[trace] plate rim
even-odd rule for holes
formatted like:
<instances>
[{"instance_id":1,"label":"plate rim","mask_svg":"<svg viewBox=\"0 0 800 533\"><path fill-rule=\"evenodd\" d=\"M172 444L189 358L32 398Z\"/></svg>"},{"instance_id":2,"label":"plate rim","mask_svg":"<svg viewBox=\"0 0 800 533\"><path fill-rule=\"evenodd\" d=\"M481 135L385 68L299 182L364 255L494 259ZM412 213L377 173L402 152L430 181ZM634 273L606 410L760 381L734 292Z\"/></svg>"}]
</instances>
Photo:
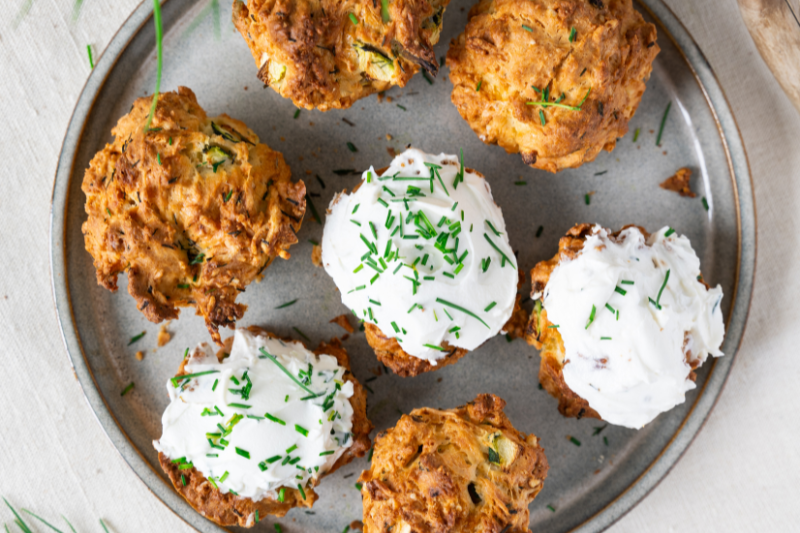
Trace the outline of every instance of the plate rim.
<instances>
[{"instance_id":1,"label":"plate rim","mask_svg":"<svg viewBox=\"0 0 800 533\"><path fill-rule=\"evenodd\" d=\"M609 503L570 531L585 533L607 529L635 507L668 475L700 432L722 393L743 339L753 296L757 254L757 214L751 168L741 132L723 88L705 56L687 29L664 0L635 0L636 4L653 18L660 32L672 41L697 82L715 122L725 153L735 200L737 235L737 255L731 309L727 322L726 335L734 334L738 338L733 350L722 359L713 358L708 376L688 413L661 452L636 479ZM75 164L76 151L82 137L88 116L109 75L132 40L152 18L152 6L142 0L121 25L101 55L81 91L70 118L59 152L51 197L50 214L50 251L51 295L67 357L92 413L116 451L135 475L154 496L187 525L199 531L209 524L221 531L229 531L193 511L144 457L119 423L96 382L79 337L72 306L66 263L66 206L69 201L69 187ZM710 384L715 393L711 399L707 394ZM162 0L162 6L170 1Z\"/></svg>"}]
</instances>

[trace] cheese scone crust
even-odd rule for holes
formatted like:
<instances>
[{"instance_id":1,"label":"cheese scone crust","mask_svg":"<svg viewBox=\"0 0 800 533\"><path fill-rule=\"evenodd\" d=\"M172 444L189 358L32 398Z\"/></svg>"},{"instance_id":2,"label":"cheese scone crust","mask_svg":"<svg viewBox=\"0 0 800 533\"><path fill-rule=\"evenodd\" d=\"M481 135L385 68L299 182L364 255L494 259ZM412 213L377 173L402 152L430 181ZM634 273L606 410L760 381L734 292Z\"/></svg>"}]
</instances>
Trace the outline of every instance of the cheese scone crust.
<instances>
[{"instance_id":1,"label":"cheese scone crust","mask_svg":"<svg viewBox=\"0 0 800 533\"><path fill-rule=\"evenodd\" d=\"M224 115L209 119L191 90L180 86L176 92L161 93L150 128L145 131L152 98L137 98L128 114L122 117L111 132L115 139L92 158L81 187L86 196L85 210L88 217L82 227L86 250L92 255L99 285L116 292L119 273L128 273L128 290L140 311L153 323L178 318L180 307L193 306L204 319L215 342L220 343L219 326L233 326L247 308L234 300L276 257L289 258L288 248L295 243L305 210L305 187L302 181L291 182L291 172L282 155L261 142L244 123Z\"/></svg>"},{"instance_id":2,"label":"cheese scone crust","mask_svg":"<svg viewBox=\"0 0 800 533\"><path fill-rule=\"evenodd\" d=\"M548 469L547 460L536 436L517 431L503 412L505 401L491 394L482 394L465 406L449 410L421 408L401 417L396 426L376 436L371 468L361 473L364 533L375 533L387 531L423 531L433 533L488 533L493 532L522 533L528 531L529 515L528 506L542 488Z\"/></svg>"},{"instance_id":3,"label":"cheese scone crust","mask_svg":"<svg viewBox=\"0 0 800 533\"><path fill-rule=\"evenodd\" d=\"M232 21L247 43L258 68L258 78L284 97L292 100L296 106L323 111L348 108L359 99L397 85L403 87L421 67L434 76L438 73L438 62L432 49L439 39L444 12L450 0L391 0L383 11L383 2L363 0L234 0Z\"/></svg>"},{"instance_id":4,"label":"cheese scone crust","mask_svg":"<svg viewBox=\"0 0 800 533\"><path fill-rule=\"evenodd\" d=\"M639 104L652 68L651 64L659 51L655 25L645 22L629 0L482 0L470 10L467 30L451 42L447 57L453 89L451 99L461 115L484 143L501 145L508 153L520 153L525 163L533 167L553 172L576 167L595 159L602 150L612 151L617 140L627 132L629 122ZM544 100L573 108L528 104Z\"/></svg>"}]
</instances>

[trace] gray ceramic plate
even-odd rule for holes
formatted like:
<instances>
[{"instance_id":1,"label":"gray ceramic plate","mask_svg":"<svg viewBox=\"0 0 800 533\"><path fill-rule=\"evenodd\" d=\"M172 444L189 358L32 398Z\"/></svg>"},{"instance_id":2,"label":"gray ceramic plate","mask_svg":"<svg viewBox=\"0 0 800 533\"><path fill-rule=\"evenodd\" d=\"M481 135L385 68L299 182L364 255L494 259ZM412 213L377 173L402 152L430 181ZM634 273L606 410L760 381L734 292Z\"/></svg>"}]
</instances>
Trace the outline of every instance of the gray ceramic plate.
<instances>
[{"instance_id":1,"label":"gray ceramic plate","mask_svg":"<svg viewBox=\"0 0 800 533\"><path fill-rule=\"evenodd\" d=\"M283 152L296 178L304 178L320 213L337 190L354 185L356 176L337 177L330 169L379 167L389 164L388 146L400 150L409 143L428 151L456 153L463 146L467 164L489 176L496 201L503 208L512 241L524 269L554 254L559 237L576 222L597 222L614 228L633 222L653 230L668 225L689 236L698 252L706 280L723 285L728 325L723 358L705 364L686 402L639 431L608 427L594 437L598 421L561 418L555 401L537 387L538 354L523 342L495 338L455 365L413 379L384 375L370 382L369 416L379 430L394 425L401 414L420 406L455 407L483 392L496 393L508 401L506 412L517 428L540 436L550 463L550 474L531 510L531 527L540 532L603 530L636 504L668 472L695 436L720 393L742 337L751 296L755 256L755 216L749 170L740 135L721 89L702 54L675 16L658 0L646 0L639 8L658 25L660 52L638 113L613 153L603 153L594 163L555 176L523 166L519 157L480 142L450 103L446 68L432 86L419 75L404 89L392 89L392 104L368 98L346 111L296 113L293 105L258 83L251 55L230 23L229 2L222 2L220 22L215 29L213 8L187 0L169 0L164 6L165 58L162 88L191 87L210 116L224 112L246 121L265 143ZM191 525L204 532L220 529L193 511L166 483L150 441L160 436L160 416L167 402L165 382L175 372L185 348L210 339L200 318L187 311L169 327L175 336L169 345L154 351L158 327L145 321L126 292L124 276L117 295L100 288L80 230L84 217L81 180L92 155L110 139L110 129L136 98L151 93L155 75L154 36L150 2L144 2L123 26L101 58L80 97L66 135L55 180L52 211L52 271L55 300L66 347L89 402L113 444L153 493ZM293 335L296 326L316 342L344 333L328 320L346 311L329 277L311 264L309 239L320 240L322 227L307 217L290 261L279 261L268 269L264 281L252 285L241 298L250 308L241 324L258 324L284 335ZM348 522L361 517L361 498L353 483L367 463L362 458L323 481L313 514L296 509L280 521L286 531L341 531ZM361 333L346 341L356 375L363 381L377 364ZM452 1L436 56L444 56L450 39L464 29L469 2ZM697 199L686 199L657 186L681 166L691 166ZM660 149L655 138L665 106L673 102ZM148 334L131 347L127 340L143 330ZM299 303L280 311L276 305L297 298ZM132 381L136 389L123 397L119 393ZM146 351L144 362L133 358L136 350ZM642 128L638 142L631 141L635 128ZM347 151L348 140L358 146L358 153ZM710 210L704 210L700 197L707 198ZM594 191L588 206L583 196ZM270 519L259 527L271 530Z\"/></svg>"}]
</instances>

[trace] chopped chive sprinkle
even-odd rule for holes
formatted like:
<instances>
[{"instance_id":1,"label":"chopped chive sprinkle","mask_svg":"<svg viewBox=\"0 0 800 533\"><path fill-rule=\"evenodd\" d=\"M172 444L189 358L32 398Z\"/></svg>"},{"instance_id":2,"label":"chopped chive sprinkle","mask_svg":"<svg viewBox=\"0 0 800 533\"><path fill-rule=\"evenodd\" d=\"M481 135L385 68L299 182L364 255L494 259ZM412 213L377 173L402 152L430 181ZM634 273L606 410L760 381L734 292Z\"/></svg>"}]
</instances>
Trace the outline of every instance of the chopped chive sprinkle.
<instances>
[{"instance_id":1,"label":"chopped chive sprinkle","mask_svg":"<svg viewBox=\"0 0 800 533\"><path fill-rule=\"evenodd\" d=\"M358 203L354 208L351 214L355 214L359 208L360 207L360 203Z\"/></svg>"},{"instance_id":2,"label":"chopped chive sprinkle","mask_svg":"<svg viewBox=\"0 0 800 533\"><path fill-rule=\"evenodd\" d=\"M663 132L666 122L671 106L671 102L669 102L666 108L660 124L660 126L656 141L656 146L660 146Z\"/></svg>"},{"instance_id":3,"label":"chopped chive sprinkle","mask_svg":"<svg viewBox=\"0 0 800 533\"><path fill-rule=\"evenodd\" d=\"M573 444L577 446L581 446L581 442L577 439L574 437L570 436L569 439Z\"/></svg>"},{"instance_id":4,"label":"chopped chive sprinkle","mask_svg":"<svg viewBox=\"0 0 800 533\"><path fill-rule=\"evenodd\" d=\"M665 233L664 236L665 238L670 236L676 232L673 228L670 227Z\"/></svg>"},{"instance_id":5,"label":"chopped chive sprinkle","mask_svg":"<svg viewBox=\"0 0 800 533\"><path fill-rule=\"evenodd\" d=\"M640 128L636 128L634 132L633 141L634 143L637 142L640 132Z\"/></svg>"},{"instance_id":6,"label":"chopped chive sprinkle","mask_svg":"<svg viewBox=\"0 0 800 533\"><path fill-rule=\"evenodd\" d=\"M526 25L522 25L522 27L525 31L530 32L534 31L530 27Z\"/></svg>"},{"instance_id":7,"label":"chopped chive sprinkle","mask_svg":"<svg viewBox=\"0 0 800 533\"><path fill-rule=\"evenodd\" d=\"M623 284L630 285L634 285L635 282L631 280L621 280L620 283Z\"/></svg>"},{"instance_id":8,"label":"chopped chive sprinkle","mask_svg":"<svg viewBox=\"0 0 800 533\"><path fill-rule=\"evenodd\" d=\"M325 456L334 454L335 452L334 450L330 450L328 451L324 451L319 454L321 456Z\"/></svg>"},{"instance_id":9,"label":"chopped chive sprinkle","mask_svg":"<svg viewBox=\"0 0 800 533\"><path fill-rule=\"evenodd\" d=\"M668 280L670 276L670 270L668 269L665 276L664 281L659 291L656 301L656 305L660 310L661 308L660 303L660 299L664 290L667 285Z\"/></svg>"},{"instance_id":10,"label":"chopped chive sprinkle","mask_svg":"<svg viewBox=\"0 0 800 533\"><path fill-rule=\"evenodd\" d=\"M502 235L502 232L499 232L493 225L490 220L486 219L485 221L488 226L496 236L498 236Z\"/></svg>"},{"instance_id":11,"label":"chopped chive sprinkle","mask_svg":"<svg viewBox=\"0 0 800 533\"><path fill-rule=\"evenodd\" d=\"M549 328L555 329L561 327L558 325L550 325L546 327Z\"/></svg>"},{"instance_id":12,"label":"chopped chive sprinkle","mask_svg":"<svg viewBox=\"0 0 800 533\"><path fill-rule=\"evenodd\" d=\"M311 198L307 192L305 197L307 204L311 211L312 216L317 223L322 223L321 218Z\"/></svg>"},{"instance_id":13,"label":"chopped chive sprinkle","mask_svg":"<svg viewBox=\"0 0 800 533\"><path fill-rule=\"evenodd\" d=\"M627 294L627 291L617 286L616 288L615 286L615 292L616 292L624 296Z\"/></svg>"},{"instance_id":14,"label":"chopped chive sprinkle","mask_svg":"<svg viewBox=\"0 0 800 533\"><path fill-rule=\"evenodd\" d=\"M301 484L298 484L297 487L300 492L303 499L304 500L306 500L306 495L303 488Z\"/></svg>"},{"instance_id":15,"label":"chopped chive sprinkle","mask_svg":"<svg viewBox=\"0 0 800 533\"><path fill-rule=\"evenodd\" d=\"M293 451L297 449L299 447L295 444L294 444L286 450L286 453L289 454Z\"/></svg>"},{"instance_id":16,"label":"chopped chive sprinkle","mask_svg":"<svg viewBox=\"0 0 800 533\"><path fill-rule=\"evenodd\" d=\"M282 487L279 492L278 497L278 501L280 502L284 502L285 494L285 489L286 488Z\"/></svg>"},{"instance_id":17,"label":"chopped chive sprinkle","mask_svg":"<svg viewBox=\"0 0 800 533\"><path fill-rule=\"evenodd\" d=\"M171 382L176 389L182 381L191 379L197 377L210 374L219 373L219 370L208 370L210 371L196 372L198 373L186 374L182 375L171 378Z\"/></svg>"},{"instance_id":18,"label":"chopped chive sprinkle","mask_svg":"<svg viewBox=\"0 0 800 533\"><path fill-rule=\"evenodd\" d=\"M258 357L263 358L268 358L274 363L293 381L304 390L310 394L315 394L314 392L304 385L293 376L277 359L273 354L269 354L263 347L259 349L263 355ZM296 328L292 328L307 339L309 339ZM269 415L264 415L266 416L272 420ZM284 425L286 423L280 422ZM277 419L272 421L278 421Z\"/></svg>"},{"instance_id":19,"label":"chopped chive sprinkle","mask_svg":"<svg viewBox=\"0 0 800 533\"><path fill-rule=\"evenodd\" d=\"M349 17L353 24L357 25L359 22L358 18L352 13L349 13Z\"/></svg>"},{"instance_id":20,"label":"chopped chive sprinkle","mask_svg":"<svg viewBox=\"0 0 800 533\"><path fill-rule=\"evenodd\" d=\"M357 147L351 142L347 142L346 144L349 150L354 153L359 151L358 150Z\"/></svg>"},{"instance_id":21,"label":"chopped chive sprinkle","mask_svg":"<svg viewBox=\"0 0 800 533\"><path fill-rule=\"evenodd\" d=\"M707 200L706 197L702 197L701 201L703 206L706 211L709 211L709 205Z\"/></svg>"},{"instance_id":22,"label":"chopped chive sprinkle","mask_svg":"<svg viewBox=\"0 0 800 533\"><path fill-rule=\"evenodd\" d=\"M551 505L547 505L546 507L552 512L556 512L556 509Z\"/></svg>"},{"instance_id":23,"label":"chopped chive sprinkle","mask_svg":"<svg viewBox=\"0 0 800 533\"><path fill-rule=\"evenodd\" d=\"M480 91L482 84L482 80L480 80L477 85L476 88L476 92Z\"/></svg>"},{"instance_id":24,"label":"chopped chive sprinkle","mask_svg":"<svg viewBox=\"0 0 800 533\"><path fill-rule=\"evenodd\" d=\"M603 439L604 444L607 446L608 446L608 440L606 436L604 436Z\"/></svg>"},{"instance_id":25,"label":"chopped chive sprinkle","mask_svg":"<svg viewBox=\"0 0 800 533\"><path fill-rule=\"evenodd\" d=\"M252 406L240 403L229 403L228 406L231 407L239 408L244 409L248 409L252 407Z\"/></svg>"},{"instance_id":26,"label":"chopped chive sprinkle","mask_svg":"<svg viewBox=\"0 0 800 533\"><path fill-rule=\"evenodd\" d=\"M600 340L612 340L612 337L606 337L602 336L601 335Z\"/></svg>"},{"instance_id":27,"label":"chopped chive sprinkle","mask_svg":"<svg viewBox=\"0 0 800 533\"><path fill-rule=\"evenodd\" d=\"M596 311L596 306L592 304L592 309L589 317L586 324L585 329L589 329L588 328L592 323L595 317Z\"/></svg>"},{"instance_id":28,"label":"chopped chive sprinkle","mask_svg":"<svg viewBox=\"0 0 800 533\"><path fill-rule=\"evenodd\" d=\"M297 424L295 424L295 430L299 433L303 435L304 437L308 437L309 432L308 431L308 430Z\"/></svg>"},{"instance_id":29,"label":"chopped chive sprinkle","mask_svg":"<svg viewBox=\"0 0 800 533\"><path fill-rule=\"evenodd\" d=\"M573 42L576 36L576 31L575 27L572 27L569 36L569 42Z\"/></svg>"},{"instance_id":30,"label":"chopped chive sprinkle","mask_svg":"<svg viewBox=\"0 0 800 533\"><path fill-rule=\"evenodd\" d=\"M476 314L458 305L442 299L437 297L436 301L444 305L463 312L471 316L479 321L488 328L491 329L489 325L484 321Z\"/></svg>"},{"instance_id":31,"label":"chopped chive sprinkle","mask_svg":"<svg viewBox=\"0 0 800 533\"><path fill-rule=\"evenodd\" d=\"M607 423L606 425L599 427L594 427L593 430L592 436L595 436L602 432L607 426Z\"/></svg>"},{"instance_id":32,"label":"chopped chive sprinkle","mask_svg":"<svg viewBox=\"0 0 800 533\"><path fill-rule=\"evenodd\" d=\"M146 331L142 331L140 334L136 335L129 340L128 346L129 346L135 343L141 339L146 333Z\"/></svg>"},{"instance_id":33,"label":"chopped chive sprinkle","mask_svg":"<svg viewBox=\"0 0 800 533\"><path fill-rule=\"evenodd\" d=\"M519 186L523 186L527 185L527 182L525 181L516 181L515 180L514 185Z\"/></svg>"},{"instance_id":34,"label":"chopped chive sprinkle","mask_svg":"<svg viewBox=\"0 0 800 533\"><path fill-rule=\"evenodd\" d=\"M540 120L542 126L546 126L546 120L544 115L543 110L539 110L539 114Z\"/></svg>"},{"instance_id":35,"label":"chopped chive sprinkle","mask_svg":"<svg viewBox=\"0 0 800 533\"><path fill-rule=\"evenodd\" d=\"M286 425L286 422L276 417L275 417L268 413L265 413L265 417L273 422L277 423L281 425Z\"/></svg>"},{"instance_id":36,"label":"chopped chive sprinkle","mask_svg":"<svg viewBox=\"0 0 800 533\"><path fill-rule=\"evenodd\" d=\"M296 303L299 299L294 299L294 300L287 302L276 307L275 309L280 309L288 307Z\"/></svg>"},{"instance_id":37,"label":"chopped chive sprinkle","mask_svg":"<svg viewBox=\"0 0 800 533\"><path fill-rule=\"evenodd\" d=\"M247 451L237 447L234 447L236 453L241 456L247 459L250 459L250 453Z\"/></svg>"},{"instance_id":38,"label":"chopped chive sprinkle","mask_svg":"<svg viewBox=\"0 0 800 533\"><path fill-rule=\"evenodd\" d=\"M613 313L616 313L616 311L610 304L606 303L605 306L607 309Z\"/></svg>"},{"instance_id":39,"label":"chopped chive sprinkle","mask_svg":"<svg viewBox=\"0 0 800 533\"><path fill-rule=\"evenodd\" d=\"M490 303L484 310L486 312L490 311L492 308L496 306L496 302L494 301Z\"/></svg>"},{"instance_id":40,"label":"chopped chive sprinkle","mask_svg":"<svg viewBox=\"0 0 800 533\"><path fill-rule=\"evenodd\" d=\"M125 396L129 391L133 389L135 385L134 382L132 382L126 386L122 391L120 395L121 396Z\"/></svg>"},{"instance_id":41,"label":"chopped chive sprinkle","mask_svg":"<svg viewBox=\"0 0 800 533\"><path fill-rule=\"evenodd\" d=\"M586 205L590 205L591 199L591 195L587 193L586 195L585 193L585 203Z\"/></svg>"},{"instance_id":42,"label":"chopped chive sprinkle","mask_svg":"<svg viewBox=\"0 0 800 533\"><path fill-rule=\"evenodd\" d=\"M484 233L484 237L495 250L501 255L502 259L510 263L513 268L517 268L516 267L515 263L511 261L505 253L501 251L499 247L494 243L486 233Z\"/></svg>"},{"instance_id":43,"label":"chopped chive sprinkle","mask_svg":"<svg viewBox=\"0 0 800 533\"><path fill-rule=\"evenodd\" d=\"M446 351L445 349L440 346L435 345L427 343L423 345L425 346L425 347L439 351Z\"/></svg>"}]
</instances>

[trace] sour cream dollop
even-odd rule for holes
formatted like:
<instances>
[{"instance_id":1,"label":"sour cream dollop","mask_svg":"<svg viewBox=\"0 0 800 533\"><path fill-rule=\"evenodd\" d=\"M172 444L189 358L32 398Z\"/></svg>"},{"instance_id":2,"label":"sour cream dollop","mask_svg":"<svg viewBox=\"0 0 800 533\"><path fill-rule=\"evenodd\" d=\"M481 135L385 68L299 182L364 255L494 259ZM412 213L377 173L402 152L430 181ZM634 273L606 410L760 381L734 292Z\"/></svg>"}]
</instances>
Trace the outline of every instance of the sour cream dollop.
<instances>
[{"instance_id":1,"label":"sour cream dollop","mask_svg":"<svg viewBox=\"0 0 800 533\"><path fill-rule=\"evenodd\" d=\"M257 501L267 497L277 498L280 487L305 488L309 481L325 474L352 443L351 435L353 410L348 400L353 394L353 383L341 380L345 370L331 354L317 356L298 343L271 339L237 329L230 355L220 363L209 345L201 343L185 366L185 371L190 378L178 377L166 382L171 402L163 414L161 439L153 443L155 448L174 461L192 465L224 493L231 492Z\"/></svg>"},{"instance_id":2,"label":"sour cream dollop","mask_svg":"<svg viewBox=\"0 0 800 533\"><path fill-rule=\"evenodd\" d=\"M336 195L329 207L322 244L322 262L341 292L343 303L360 318L377 326L387 336L396 338L405 352L433 363L447 355L440 347L444 341L456 347L472 350L499 332L511 315L515 301L517 281L516 259L511 248L501 210L494 202L489 185L483 177L467 170L455 155L431 155L416 149L409 149L394 159L390 167L380 176L372 167L362 175L362 183L356 192Z\"/></svg>"},{"instance_id":3,"label":"sour cream dollop","mask_svg":"<svg viewBox=\"0 0 800 533\"><path fill-rule=\"evenodd\" d=\"M692 369L689 363L699 366L709 355L722 356L720 348L725 333L720 305L723 295L720 286L708 289L699 281L700 262L687 238L666 227L647 238L635 227L627 228L614 240L601 226L595 226L578 256L572 260L562 260L552 273L544 290L543 303L548 319L560 331L566 352L563 373L566 384L581 397L605 420L613 424L639 429L657 416L685 400L685 392L696 387L688 377Z\"/></svg>"}]
</instances>

